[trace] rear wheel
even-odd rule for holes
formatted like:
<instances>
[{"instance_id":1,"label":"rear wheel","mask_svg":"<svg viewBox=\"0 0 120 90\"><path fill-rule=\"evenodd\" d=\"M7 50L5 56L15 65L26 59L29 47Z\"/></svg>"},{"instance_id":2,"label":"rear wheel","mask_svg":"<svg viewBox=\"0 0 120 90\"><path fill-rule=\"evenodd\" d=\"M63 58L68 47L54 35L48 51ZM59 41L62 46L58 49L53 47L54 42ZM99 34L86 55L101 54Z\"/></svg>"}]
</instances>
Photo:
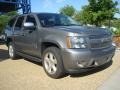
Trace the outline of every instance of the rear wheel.
<instances>
[{"instance_id":1,"label":"rear wheel","mask_svg":"<svg viewBox=\"0 0 120 90\"><path fill-rule=\"evenodd\" d=\"M12 42L10 42L8 46L9 56L10 58L14 60L15 58L16 60L17 55L15 51L15 48Z\"/></svg>"},{"instance_id":2,"label":"rear wheel","mask_svg":"<svg viewBox=\"0 0 120 90\"><path fill-rule=\"evenodd\" d=\"M51 48L48 48L44 51L43 56L43 65L44 69L48 76L49 76L56 79L62 77L64 74L64 70L62 61L60 51L58 48L54 47L49 47Z\"/></svg>"}]
</instances>

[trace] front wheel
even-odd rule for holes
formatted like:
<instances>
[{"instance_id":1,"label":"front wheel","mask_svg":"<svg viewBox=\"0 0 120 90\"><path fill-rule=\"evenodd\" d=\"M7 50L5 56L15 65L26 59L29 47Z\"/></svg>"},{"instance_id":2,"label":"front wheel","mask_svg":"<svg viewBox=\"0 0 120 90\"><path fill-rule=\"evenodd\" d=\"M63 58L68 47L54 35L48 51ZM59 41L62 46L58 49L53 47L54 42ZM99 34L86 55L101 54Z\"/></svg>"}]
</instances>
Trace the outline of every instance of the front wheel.
<instances>
[{"instance_id":1,"label":"front wheel","mask_svg":"<svg viewBox=\"0 0 120 90\"><path fill-rule=\"evenodd\" d=\"M48 76L49 76L56 79L62 77L64 74L63 62L62 61L60 51L58 48L54 47L49 47L51 48L48 48L44 51L43 56L43 60L42 64L43 62L43 67Z\"/></svg>"}]
</instances>

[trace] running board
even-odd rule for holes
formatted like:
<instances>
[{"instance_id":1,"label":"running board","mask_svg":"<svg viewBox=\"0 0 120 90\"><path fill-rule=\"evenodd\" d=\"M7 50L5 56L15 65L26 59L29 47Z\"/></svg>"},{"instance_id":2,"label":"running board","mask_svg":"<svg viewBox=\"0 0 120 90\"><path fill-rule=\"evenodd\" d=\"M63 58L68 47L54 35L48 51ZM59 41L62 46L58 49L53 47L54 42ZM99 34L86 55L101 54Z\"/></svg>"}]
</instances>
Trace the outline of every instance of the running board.
<instances>
[{"instance_id":1,"label":"running board","mask_svg":"<svg viewBox=\"0 0 120 90\"><path fill-rule=\"evenodd\" d=\"M16 53L24 58L30 59L30 60L38 62L42 62L42 60L43 59L39 58L29 55L19 52L16 52Z\"/></svg>"}]
</instances>

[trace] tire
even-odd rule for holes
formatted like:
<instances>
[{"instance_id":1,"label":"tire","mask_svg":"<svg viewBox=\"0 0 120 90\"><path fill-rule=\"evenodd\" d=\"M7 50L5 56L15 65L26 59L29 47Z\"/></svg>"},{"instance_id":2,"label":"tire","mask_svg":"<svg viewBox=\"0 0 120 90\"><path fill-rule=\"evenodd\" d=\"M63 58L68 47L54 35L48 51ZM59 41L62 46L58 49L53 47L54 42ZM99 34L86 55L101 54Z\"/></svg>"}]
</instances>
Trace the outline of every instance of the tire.
<instances>
[{"instance_id":1,"label":"tire","mask_svg":"<svg viewBox=\"0 0 120 90\"><path fill-rule=\"evenodd\" d=\"M51 48L47 48L43 53L43 57L41 58L43 58L42 62L44 70L45 70L46 74L52 78L57 79L62 77L62 75L63 77L65 73L62 60L61 56L60 51L58 48L54 47L49 47Z\"/></svg>"},{"instance_id":2,"label":"tire","mask_svg":"<svg viewBox=\"0 0 120 90\"><path fill-rule=\"evenodd\" d=\"M9 57L13 60L14 60L18 57L17 56L14 45L11 41L8 45L8 47Z\"/></svg>"}]
</instances>

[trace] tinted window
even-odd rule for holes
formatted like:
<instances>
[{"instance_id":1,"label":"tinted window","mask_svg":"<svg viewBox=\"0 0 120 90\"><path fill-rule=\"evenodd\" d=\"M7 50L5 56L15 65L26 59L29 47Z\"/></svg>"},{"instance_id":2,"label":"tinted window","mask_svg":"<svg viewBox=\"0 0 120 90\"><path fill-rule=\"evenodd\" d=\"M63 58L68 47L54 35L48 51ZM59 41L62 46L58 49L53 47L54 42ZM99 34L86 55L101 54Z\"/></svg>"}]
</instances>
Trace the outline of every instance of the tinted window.
<instances>
[{"instance_id":1,"label":"tinted window","mask_svg":"<svg viewBox=\"0 0 120 90\"><path fill-rule=\"evenodd\" d=\"M24 16L20 17L19 17L15 25L15 29L21 29L24 18Z\"/></svg>"},{"instance_id":2,"label":"tinted window","mask_svg":"<svg viewBox=\"0 0 120 90\"><path fill-rule=\"evenodd\" d=\"M35 27L36 25L37 24L35 19L34 16L30 15L28 15L26 21L26 22L30 22L34 23Z\"/></svg>"}]
</instances>

